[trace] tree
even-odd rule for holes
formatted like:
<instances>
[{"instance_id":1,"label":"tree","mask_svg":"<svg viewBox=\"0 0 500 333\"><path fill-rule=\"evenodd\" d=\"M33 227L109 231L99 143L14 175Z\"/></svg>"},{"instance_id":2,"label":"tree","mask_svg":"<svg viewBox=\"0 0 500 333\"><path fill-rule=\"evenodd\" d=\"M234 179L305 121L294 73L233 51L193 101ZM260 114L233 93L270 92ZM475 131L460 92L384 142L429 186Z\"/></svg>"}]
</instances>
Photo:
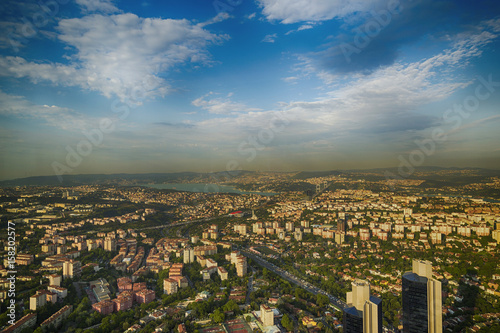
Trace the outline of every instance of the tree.
<instances>
[{"instance_id":1,"label":"tree","mask_svg":"<svg viewBox=\"0 0 500 333\"><path fill-rule=\"evenodd\" d=\"M263 274L264 279L268 279L269 277L269 272L267 268L263 268L262 274Z\"/></svg>"},{"instance_id":2,"label":"tree","mask_svg":"<svg viewBox=\"0 0 500 333\"><path fill-rule=\"evenodd\" d=\"M225 319L224 311L223 313L220 309L216 309L210 316L213 322L219 324L217 323L222 323Z\"/></svg>"},{"instance_id":3,"label":"tree","mask_svg":"<svg viewBox=\"0 0 500 333\"><path fill-rule=\"evenodd\" d=\"M291 320L287 314L284 314L281 321L282 326L289 331L293 331L294 327L293 321Z\"/></svg>"},{"instance_id":4,"label":"tree","mask_svg":"<svg viewBox=\"0 0 500 333\"><path fill-rule=\"evenodd\" d=\"M226 312L233 311L235 312L239 310L239 307L237 303L233 300L230 300L223 306L223 310Z\"/></svg>"},{"instance_id":5,"label":"tree","mask_svg":"<svg viewBox=\"0 0 500 333\"><path fill-rule=\"evenodd\" d=\"M329 300L327 296L322 294L317 294L316 299L316 304L320 307L324 307L329 304Z\"/></svg>"}]
</instances>

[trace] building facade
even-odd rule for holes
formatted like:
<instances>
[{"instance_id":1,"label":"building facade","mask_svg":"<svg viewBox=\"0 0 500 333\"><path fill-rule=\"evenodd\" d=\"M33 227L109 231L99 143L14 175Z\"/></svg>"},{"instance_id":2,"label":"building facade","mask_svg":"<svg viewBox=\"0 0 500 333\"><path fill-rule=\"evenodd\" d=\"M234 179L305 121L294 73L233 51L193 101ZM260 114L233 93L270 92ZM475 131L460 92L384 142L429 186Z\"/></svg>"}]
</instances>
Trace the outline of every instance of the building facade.
<instances>
[{"instance_id":1,"label":"building facade","mask_svg":"<svg viewBox=\"0 0 500 333\"><path fill-rule=\"evenodd\" d=\"M348 306L344 310L344 333L382 333L382 304L380 299L370 295L370 286L368 282L357 278L352 284L352 291L347 293L347 302Z\"/></svg>"},{"instance_id":2,"label":"building facade","mask_svg":"<svg viewBox=\"0 0 500 333\"><path fill-rule=\"evenodd\" d=\"M432 264L428 261L413 260L413 271L404 274L402 280L403 333L442 333L442 305L441 282L432 278Z\"/></svg>"}]
</instances>

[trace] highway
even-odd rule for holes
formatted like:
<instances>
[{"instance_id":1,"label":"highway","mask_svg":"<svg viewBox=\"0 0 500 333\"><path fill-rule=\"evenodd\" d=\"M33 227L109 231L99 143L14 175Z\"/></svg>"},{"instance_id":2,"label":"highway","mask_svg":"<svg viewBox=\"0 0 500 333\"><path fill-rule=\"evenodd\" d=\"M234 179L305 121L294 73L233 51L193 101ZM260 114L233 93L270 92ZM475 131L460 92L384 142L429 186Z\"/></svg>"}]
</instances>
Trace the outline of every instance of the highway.
<instances>
[{"instance_id":1,"label":"highway","mask_svg":"<svg viewBox=\"0 0 500 333\"><path fill-rule=\"evenodd\" d=\"M337 308L342 309L347 306L346 303L323 290L317 287L302 279L297 277L290 273L277 266L258 256L244 249L238 249L242 254L258 263L258 264L279 275L283 278L312 293L316 295L320 293L323 294L329 298L331 304ZM205 218L203 219L195 220L173 224L166 225L154 227L144 228L145 229L152 229L184 226L189 224L201 222L208 222L214 218Z\"/></svg>"},{"instance_id":2,"label":"highway","mask_svg":"<svg viewBox=\"0 0 500 333\"><path fill-rule=\"evenodd\" d=\"M254 254L244 249L238 249L242 254L258 263L258 264L279 275L283 278L312 293L315 295L320 294L320 293L328 297L331 303L337 308L342 309L347 306L343 301L329 294L323 290L317 287L302 279L297 277L290 273L277 266Z\"/></svg>"},{"instance_id":3,"label":"highway","mask_svg":"<svg viewBox=\"0 0 500 333\"><path fill-rule=\"evenodd\" d=\"M186 221L187 222L174 223L157 226L141 228L140 230L160 229L165 228L173 227L177 227L186 225L194 223L207 222L215 218L216 217L211 217L213 218L206 218L194 220Z\"/></svg>"}]
</instances>

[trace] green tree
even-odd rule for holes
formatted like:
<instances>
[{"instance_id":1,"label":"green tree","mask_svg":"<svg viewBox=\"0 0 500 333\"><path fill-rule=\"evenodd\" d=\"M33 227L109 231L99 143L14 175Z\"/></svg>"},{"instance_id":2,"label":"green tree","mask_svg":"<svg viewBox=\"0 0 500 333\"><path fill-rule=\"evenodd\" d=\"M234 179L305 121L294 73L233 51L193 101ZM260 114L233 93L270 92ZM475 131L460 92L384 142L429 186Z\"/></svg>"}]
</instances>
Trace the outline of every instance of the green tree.
<instances>
[{"instance_id":1,"label":"green tree","mask_svg":"<svg viewBox=\"0 0 500 333\"><path fill-rule=\"evenodd\" d=\"M281 321L282 326L289 331L293 331L294 327L293 321L290 318L287 314L284 314Z\"/></svg>"},{"instance_id":2,"label":"green tree","mask_svg":"<svg viewBox=\"0 0 500 333\"><path fill-rule=\"evenodd\" d=\"M227 312L232 311L237 312L239 309L239 307L237 303L233 300L229 300L223 307L224 312Z\"/></svg>"},{"instance_id":3,"label":"green tree","mask_svg":"<svg viewBox=\"0 0 500 333\"><path fill-rule=\"evenodd\" d=\"M225 314L220 309L216 309L210 316L213 322L217 324L220 323L222 323L225 319Z\"/></svg>"},{"instance_id":4,"label":"green tree","mask_svg":"<svg viewBox=\"0 0 500 333\"><path fill-rule=\"evenodd\" d=\"M327 296L322 294L317 294L316 299L316 304L320 307L324 307L329 304L329 300Z\"/></svg>"}]
</instances>

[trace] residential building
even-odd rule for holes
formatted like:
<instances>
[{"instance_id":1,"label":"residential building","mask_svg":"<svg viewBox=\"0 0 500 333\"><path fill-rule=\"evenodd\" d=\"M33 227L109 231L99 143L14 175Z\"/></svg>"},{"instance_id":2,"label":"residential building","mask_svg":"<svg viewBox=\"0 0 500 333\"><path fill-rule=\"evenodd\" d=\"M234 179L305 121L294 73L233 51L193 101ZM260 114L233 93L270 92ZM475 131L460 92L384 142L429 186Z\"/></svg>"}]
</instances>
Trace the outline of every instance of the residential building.
<instances>
[{"instance_id":1,"label":"residential building","mask_svg":"<svg viewBox=\"0 0 500 333\"><path fill-rule=\"evenodd\" d=\"M56 328L58 328L64 319L65 319L72 313L73 307L72 305L66 305L43 322L40 325L42 328L47 327L52 325Z\"/></svg>"},{"instance_id":2,"label":"residential building","mask_svg":"<svg viewBox=\"0 0 500 333\"><path fill-rule=\"evenodd\" d=\"M54 286L60 286L60 285L62 281L62 277L61 275L53 274L48 276L49 280L49 285Z\"/></svg>"},{"instance_id":3,"label":"residential building","mask_svg":"<svg viewBox=\"0 0 500 333\"><path fill-rule=\"evenodd\" d=\"M155 292L152 290L147 289L143 289L138 292L135 293L135 296L137 303L141 304L144 303L149 303L155 299Z\"/></svg>"},{"instance_id":4,"label":"residential building","mask_svg":"<svg viewBox=\"0 0 500 333\"><path fill-rule=\"evenodd\" d=\"M92 308L96 311L104 315L107 315L113 313L115 305L115 303L108 300L104 300L102 301L101 301L92 305Z\"/></svg>"},{"instance_id":5,"label":"residential building","mask_svg":"<svg viewBox=\"0 0 500 333\"><path fill-rule=\"evenodd\" d=\"M36 294L31 296L30 299L30 310L36 311L39 308L45 305L47 301L47 298L46 293L49 291L44 290L40 290L36 292Z\"/></svg>"},{"instance_id":6,"label":"residential building","mask_svg":"<svg viewBox=\"0 0 500 333\"><path fill-rule=\"evenodd\" d=\"M236 266L237 276L242 277L246 275L247 273L247 261L245 256L239 255L237 258L236 262Z\"/></svg>"},{"instance_id":7,"label":"residential building","mask_svg":"<svg viewBox=\"0 0 500 333\"><path fill-rule=\"evenodd\" d=\"M117 245L116 240L115 238L107 237L106 236L104 243L104 250L109 251L116 251Z\"/></svg>"},{"instance_id":8,"label":"residential building","mask_svg":"<svg viewBox=\"0 0 500 333\"><path fill-rule=\"evenodd\" d=\"M68 260L63 263L63 278L73 278L79 276L81 273L81 263L82 262L71 259L72 260Z\"/></svg>"},{"instance_id":9,"label":"residential building","mask_svg":"<svg viewBox=\"0 0 500 333\"><path fill-rule=\"evenodd\" d=\"M221 267L221 266L217 268L218 275L219 275L222 281L227 280L228 278L228 274L227 270L223 267Z\"/></svg>"},{"instance_id":10,"label":"residential building","mask_svg":"<svg viewBox=\"0 0 500 333\"><path fill-rule=\"evenodd\" d=\"M274 325L274 313L273 311L268 305L262 304L260 308L260 310L262 325L265 327Z\"/></svg>"},{"instance_id":11,"label":"residential building","mask_svg":"<svg viewBox=\"0 0 500 333\"><path fill-rule=\"evenodd\" d=\"M176 293L178 290L178 285L177 281L171 278L166 278L168 279L164 279L164 288L163 286L164 292L165 294L170 295Z\"/></svg>"},{"instance_id":12,"label":"residential building","mask_svg":"<svg viewBox=\"0 0 500 333\"><path fill-rule=\"evenodd\" d=\"M195 261L194 254L194 250L191 248L185 248L183 254L183 260L184 264L187 264L192 263Z\"/></svg>"},{"instance_id":13,"label":"residential building","mask_svg":"<svg viewBox=\"0 0 500 333\"><path fill-rule=\"evenodd\" d=\"M32 313L24 316L13 324L9 326L2 331L2 333L19 333L28 328L34 328L36 324L37 319L37 315L36 313Z\"/></svg>"}]
</instances>

